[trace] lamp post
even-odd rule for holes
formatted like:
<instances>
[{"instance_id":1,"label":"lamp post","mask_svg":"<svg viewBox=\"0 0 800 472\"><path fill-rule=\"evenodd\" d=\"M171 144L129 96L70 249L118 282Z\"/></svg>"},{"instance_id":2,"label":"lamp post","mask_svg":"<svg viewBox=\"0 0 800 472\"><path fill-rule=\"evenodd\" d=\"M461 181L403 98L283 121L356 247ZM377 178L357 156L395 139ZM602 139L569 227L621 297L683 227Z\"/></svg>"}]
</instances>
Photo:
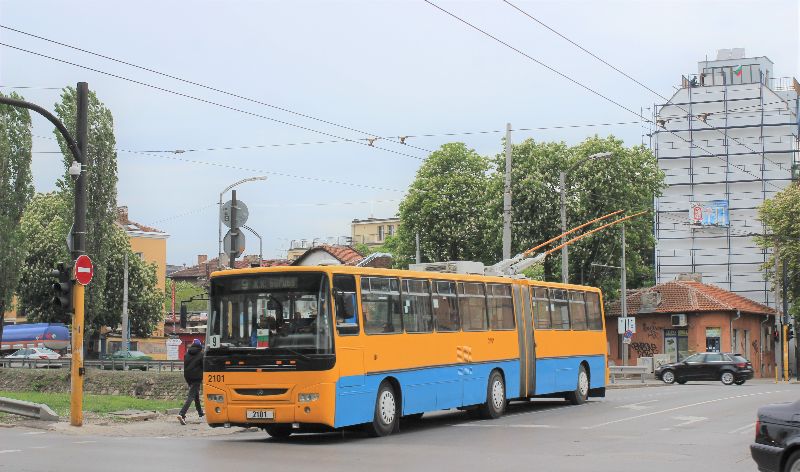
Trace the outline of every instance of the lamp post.
<instances>
[{"instance_id":1,"label":"lamp post","mask_svg":"<svg viewBox=\"0 0 800 472\"><path fill-rule=\"evenodd\" d=\"M565 171L561 171L559 175L560 201L560 215L561 219L562 233L567 232L565 185L566 175L574 170L580 165L589 160L611 157L614 154L610 152L603 152L590 155L577 161ZM566 236L563 236L561 242L564 245L561 250L562 254L562 283L568 283L568 245L566 245Z\"/></svg>"},{"instance_id":2,"label":"lamp post","mask_svg":"<svg viewBox=\"0 0 800 472\"><path fill-rule=\"evenodd\" d=\"M243 179L232 184L227 187L220 193L219 198L219 210L221 213L222 205L222 199L225 193L229 191L239 185L247 182L259 180L266 180L268 176L257 176ZM218 248L217 269L221 269L222 249L222 243L223 239L222 234L222 223L221 218L219 218L218 225Z\"/></svg>"}]
</instances>

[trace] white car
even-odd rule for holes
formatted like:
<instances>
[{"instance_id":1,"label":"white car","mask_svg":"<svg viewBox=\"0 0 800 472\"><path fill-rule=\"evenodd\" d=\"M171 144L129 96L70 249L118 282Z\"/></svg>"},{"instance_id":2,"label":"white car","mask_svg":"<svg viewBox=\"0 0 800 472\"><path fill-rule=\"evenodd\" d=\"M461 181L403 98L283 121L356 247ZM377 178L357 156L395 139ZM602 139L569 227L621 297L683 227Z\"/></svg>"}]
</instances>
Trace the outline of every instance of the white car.
<instances>
[{"instance_id":1,"label":"white car","mask_svg":"<svg viewBox=\"0 0 800 472\"><path fill-rule=\"evenodd\" d=\"M26 365L28 360L43 359L56 360L61 358L60 354L48 348L41 347L43 348L28 348L20 349L13 353L5 357L6 359L19 360L21 365ZM45 362L41 363L37 362L35 367L48 367L51 365ZM53 364L53 367L60 367L60 364Z\"/></svg>"}]
</instances>

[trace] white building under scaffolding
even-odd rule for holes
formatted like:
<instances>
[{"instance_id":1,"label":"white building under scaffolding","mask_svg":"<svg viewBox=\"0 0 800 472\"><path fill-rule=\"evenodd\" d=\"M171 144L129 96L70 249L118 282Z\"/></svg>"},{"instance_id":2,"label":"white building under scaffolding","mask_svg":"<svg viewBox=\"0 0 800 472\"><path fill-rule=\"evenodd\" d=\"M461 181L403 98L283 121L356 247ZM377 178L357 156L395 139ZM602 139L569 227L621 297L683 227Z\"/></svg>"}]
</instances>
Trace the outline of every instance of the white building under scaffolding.
<instances>
[{"instance_id":1,"label":"white building under scaffolding","mask_svg":"<svg viewBox=\"0 0 800 472\"><path fill-rule=\"evenodd\" d=\"M773 63L766 57L744 57L744 49L719 50L717 60L698 62L698 73L682 77L681 86L667 103L656 105L654 114L656 125L652 138L653 149L669 186L656 204L656 263L658 284L674 279L678 273L702 273L703 282L717 285L761 303L774 306L774 296L771 285L765 280L763 266L769 255L755 244L753 236L764 233L757 212L758 206L791 183L798 160L798 96L800 85L795 78L773 78Z\"/></svg>"}]
</instances>

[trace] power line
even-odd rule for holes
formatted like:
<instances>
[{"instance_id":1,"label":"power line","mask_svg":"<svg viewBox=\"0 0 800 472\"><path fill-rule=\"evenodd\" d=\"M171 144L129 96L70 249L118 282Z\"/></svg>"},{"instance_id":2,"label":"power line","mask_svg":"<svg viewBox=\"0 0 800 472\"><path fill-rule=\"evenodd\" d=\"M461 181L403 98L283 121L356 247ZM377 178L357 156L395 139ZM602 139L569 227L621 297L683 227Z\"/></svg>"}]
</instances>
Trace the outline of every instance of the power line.
<instances>
[{"instance_id":1,"label":"power line","mask_svg":"<svg viewBox=\"0 0 800 472\"><path fill-rule=\"evenodd\" d=\"M668 102L671 100L669 99L605 60L541 21L535 17L515 5L508 0L502 0L502 1L530 19L534 21L581 50L615 71L657 96ZM745 147L754 153L759 154L756 150L739 141L736 137L730 136L725 132L703 120L697 120L712 129L715 130L724 136ZM783 166L767 158L762 154L763 158L775 165L782 170ZM671 106L676 106L688 115L691 115L688 110L679 105L673 104Z\"/></svg>"},{"instance_id":2,"label":"power line","mask_svg":"<svg viewBox=\"0 0 800 472\"><path fill-rule=\"evenodd\" d=\"M331 137L341 140L381 150L387 152L417 160L424 160L424 158L386 148L381 147L336 135L297 124L252 112L198 97L151 84L97 69L75 63L4 43L0 42L0 46L6 47L33 55L49 59L55 61L84 69L111 77L123 80L163 92L215 106L236 112L304 130Z\"/></svg>"},{"instance_id":3,"label":"power line","mask_svg":"<svg viewBox=\"0 0 800 472\"><path fill-rule=\"evenodd\" d=\"M105 55L79 47L54 40L0 24L0 27L21 34L85 53L165 77L188 84L247 101L271 108L305 118L341 128L361 134L372 136L379 139L391 139L387 137L380 137L375 134L345 125L316 117L262 101L224 90L205 84L158 71L154 69ZM424 151L429 153L434 151L401 142L403 144L416 149Z\"/></svg>"},{"instance_id":4,"label":"power line","mask_svg":"<svg viewBox=\"0 0 800 472\"><path fill-rule=\"evenodd\" d=\"M0 85L0 88L17 89L24 89L47 90L60 90L63 88L61 87L52 87L30 86L18 86L4 85Z\"/></svg>"},{"instance_id":5,"label":"power line","mask_svg":"<svg viewBox=\"0 0 800 472\"><path fill-rule=\"evenodd\" d=\"M605 100L651 124L655 125L652 120L608 97L586 85L559 71L493 35L428 0L424 0L425 2L473 29L545 68ZM665 130L689 144L690 148L695 147L713 156L710 151L690 141L676 133L670 130L665 128ZM759 180L763 179L756 175L737 165L733 164L718 156L714 156L731 166L754 177ZM764 182L776 188L781 189L777 185L764 180Z\"/></svg>"}]
</instances>

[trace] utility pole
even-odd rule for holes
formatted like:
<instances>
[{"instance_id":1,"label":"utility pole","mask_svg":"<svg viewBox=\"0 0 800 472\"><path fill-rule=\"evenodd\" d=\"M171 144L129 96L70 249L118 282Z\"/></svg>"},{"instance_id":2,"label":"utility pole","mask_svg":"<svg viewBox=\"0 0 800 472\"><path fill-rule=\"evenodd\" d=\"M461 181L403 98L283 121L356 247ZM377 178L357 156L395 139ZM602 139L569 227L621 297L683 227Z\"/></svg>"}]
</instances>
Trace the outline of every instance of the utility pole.
<instances>
[{"instance_id":1,"label":"utility pole","mask_svg":"<svg viewBox=\"0 0 800 472\"><path fill-rule=\"evenodd\" d=\"M75 197L74 222L72 238L73 242L73 262L79 256L85 254L86 244L86 169L88 162L87 152L88 148L88 105L89 91L87 82L78 82L77 87L77 95L76 142L80 157L81 171L75 182ZM70 425L75 426L82 426L83 420L82 407L83 403L84 349L84 324L85 319L84 304L85 287L78 282L73 289L73 301L74 313L72 327L72 348L71 371Z\"/></svg>"},{"instance_id":2,"label":"utility pole","mask_svg":"<svg viewBox=\"0 0 800 472\"><path fill-rule=\"evenodd\" d=\"M416 240L416 263L419 264L421 263L421 254L420 247L419 232L416 232L415 238Z\"/></svg>"},{"instance_id":3,"label":"utility pole","mask_svg":"<svg viewBox=\"0 0 800 472\"><path fill-rule=\"evenodd\" d=\"M626 253L625 230L625 226L624 222L621 226L621 245L622 249L621 256L621 277L620 302L621 314L623 318L627 318L626 281ZM623 342L622 358L623 366L627 365L628 351L628 344ZM628 323L624 323L625 327Z\"/></svg>"},{"instance_id":4,"label":"utility pole","mask_svg":"<svg viewBox=\"0 0 800 472\"><path fill-rule=\"evenodd\" d=\"M560 202L560 213L562 233L567 232L566 223L566 213L565 190L565 185L566 173L562 170L559 174ZM562 283L568 283L568 249L566 244L566 236L562 236L561 242L563 246L561 250L562 258Z\"/></svg>"},{"instance_id":5,"label":"utility pole","mask_svg":"<svg viewBox=\"0 0 800 472\"><path fill-rule=\"evenodd\" d=\"M128 314L128 255L126 251L124 258L123 287L122 317L122 340L123 348L126 352L130 350L130 334Z\"/></svg>"},{"instance_id":6,"label":"utility pole","mask_svg":"<svg viewBox=\"0 0 800 472\"><path fill-rule=\"evenodd\" d=\"M783 370L783 377L785 381L789 381L789 360L788 356L789 352L789 342L788 335L790 319L788 309L788 296L787 287L788 283L787 266L786 258L782 260L782 291L783 313L782 346Z\"/></svg>"},{"instance_id":7,"label":"utility pole","mask_svg":"<svg viewBox=\"0 0 800 472\"><path fill-rule=\"evenodd\" d=\"M775 266L775 282L773 286L775 291L775 310L776 314L775 325L775 330L778 334L778 342L773 344L773 351L775 354L775 363L776 367L775 374L776 383L782 373L782 366L783 356L778 354L778 350L780 347L782 353L782 342L783 336L781 308L780 302L781 298L781 292L779 284L777 281L780 267L780 262L778 256L778 248L777 244L774 252Z\"/></svg>"},{"instance_id":8,"label":"utility pole","mask_svg":"<svg viewBox=\"0 0 800 472\"><path fill-rule=\"evenodd\" d=\"M511 179L512 158L511 145L511 124L507 123L506 129L505 150L505 155L506 159L505 166L505 175L503 205L503 223L502 246L502 259L507 260L511 258L511 222L512 210Z\"/></svg>"},{"instance_id":9,"label":"utility pole","mask_svg":"<svg viewBox=\"0 0 800 472\"><path fill-rule=\"evenodd\" d=\"M236 249L238 246L238 228L236 224L237 220L237 207L236 190L232 190L231 207L231 227L230 225L231 244L229 260L229 265L231 269L235 269Z\"/></svg>"}]
</instances>

